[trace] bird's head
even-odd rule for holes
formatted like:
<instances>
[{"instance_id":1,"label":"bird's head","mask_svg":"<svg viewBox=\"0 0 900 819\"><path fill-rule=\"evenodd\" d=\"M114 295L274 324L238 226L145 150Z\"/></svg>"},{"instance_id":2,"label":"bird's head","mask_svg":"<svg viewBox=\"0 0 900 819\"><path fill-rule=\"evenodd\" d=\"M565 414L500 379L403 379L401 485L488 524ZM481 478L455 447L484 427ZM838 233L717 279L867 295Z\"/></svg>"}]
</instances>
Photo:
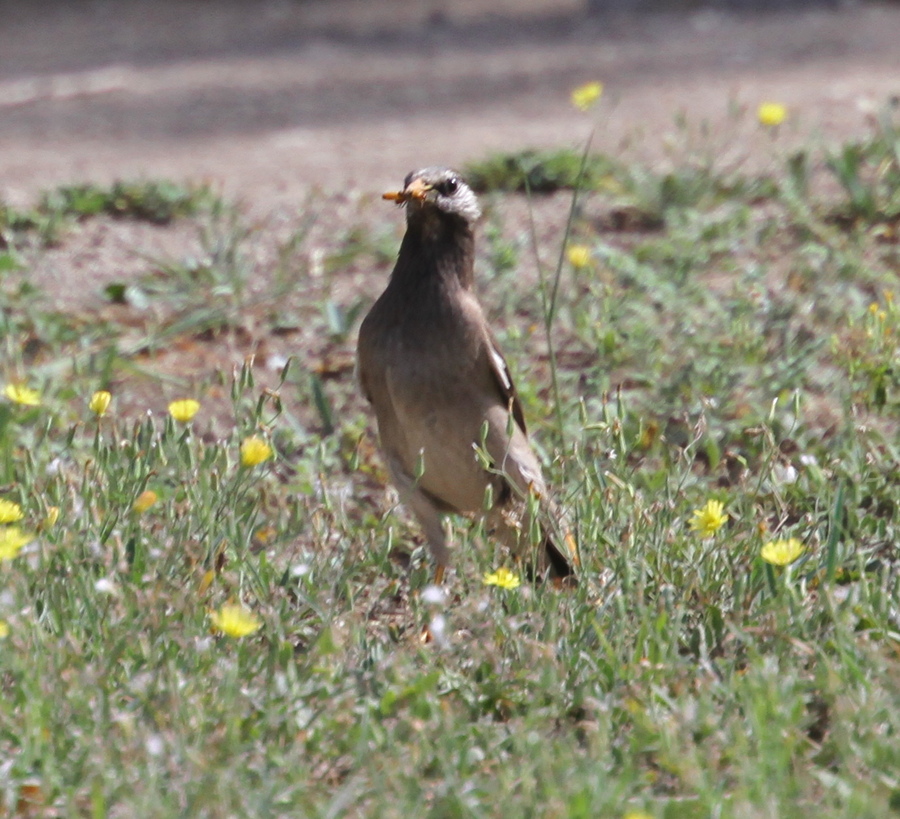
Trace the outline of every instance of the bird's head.
<instances>
[{"instance_id":1,"label":"bird's head","mask_svg":"<svg viewBox=\"0 0 900 819\"><path fill-rule=\"evenodd\" d=\"M383 198L407 206L407 221L423 218L427 221L449 217L462 220L467 226L472 227L482 214L475 194L457 172L446 168L432 167L407 174L402 191L391 191L383 194Z\"/></svg>"}]
</instances>

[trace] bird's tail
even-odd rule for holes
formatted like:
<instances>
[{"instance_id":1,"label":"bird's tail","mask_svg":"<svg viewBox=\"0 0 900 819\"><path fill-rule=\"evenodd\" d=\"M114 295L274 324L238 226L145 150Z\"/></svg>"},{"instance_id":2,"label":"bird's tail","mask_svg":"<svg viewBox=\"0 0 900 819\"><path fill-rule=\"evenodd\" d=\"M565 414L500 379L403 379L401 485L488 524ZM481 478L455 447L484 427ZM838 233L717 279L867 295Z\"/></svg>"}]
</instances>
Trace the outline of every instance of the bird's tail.
<instances>
[{"instance_id":1,"label":"bird's tail","mask_svg":"<svg viewBox=\"0 0 900 819\"><path fill-rule=\"evenodd\" d=\"M577 584L576 573L580 564L577 543L571 532L558 522L559 518L553 511L546 508L536 511L540 518L538 538L534 541L529 533L531 529L528 509L522 503L501 509L495 508L489 520L494 535L509 548L511 552L525 563L526 574L534 581L547 577L558 585L571 586Z\"/></svg>"},{"instance_id":2,"label":"bird's tail","mask_svg":"<svg viewBox=\"0 0 900 819\"><path fill-rule=\"evenodd\" d=\"M571 532L566 531L562 538L566 549L561 549L548 534L544 533L542 547L545 554L549 570L549 578L561 585L573 585L577 583L576 570L580 563L577 544Z\"/></svg>"}]
</instances>

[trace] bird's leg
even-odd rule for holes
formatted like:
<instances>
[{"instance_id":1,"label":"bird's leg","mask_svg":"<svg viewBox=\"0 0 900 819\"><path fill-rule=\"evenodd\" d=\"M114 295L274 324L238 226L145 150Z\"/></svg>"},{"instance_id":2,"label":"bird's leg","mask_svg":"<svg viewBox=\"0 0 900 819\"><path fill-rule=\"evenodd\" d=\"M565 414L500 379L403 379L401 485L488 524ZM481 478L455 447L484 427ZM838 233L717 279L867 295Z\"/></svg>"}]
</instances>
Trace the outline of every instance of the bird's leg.
<instances>
[{"instance_id":1,"label":"bird's leg","mask_svg":"<svg viewBox=\"0 0 900 819\"><path fill-rule=\"evenodd\" d=\"M433 585L440 586L443 582L446 568L449 562L450 552L443 523L443 516L429 496L416 487L414 482L408 480L402 484L395 480L401 491L401 499L411 510L423 529L432 556L436 564ZM434 638L428 625L426 625L419 636L422 643L431 643Z\"/></svg>"},{"instance_id":2,"label":"bird's leg","mask_svg":"<svg viewBox=\"0 0 900 819\"><path fill-rule=\"evenodd\" d=\"M415 481L394 463L390 463L392 478L399 491L401 501L411 510L421 526L426 538L431 555L436 565L434 584L439 586L443 581L445 571L450 561L450 550L447 544L447 537L443 522L443 514L431 498L417 486Z\"/></svg>"},{"instance_id":3,"label":"bird's leg","mask_svg":"<svg viewBox=\"0 0 900 819\"><path fill-rule=\"evenodd\" d=\"M443 522L443 515L423 493L416 491L406 500L407 504L419 522L425 534L431 555L436 565L434 580L434 585L442 585L446 568L450 560L450 550L447 544L447 537Z\"/></svg>"}]
</instances>

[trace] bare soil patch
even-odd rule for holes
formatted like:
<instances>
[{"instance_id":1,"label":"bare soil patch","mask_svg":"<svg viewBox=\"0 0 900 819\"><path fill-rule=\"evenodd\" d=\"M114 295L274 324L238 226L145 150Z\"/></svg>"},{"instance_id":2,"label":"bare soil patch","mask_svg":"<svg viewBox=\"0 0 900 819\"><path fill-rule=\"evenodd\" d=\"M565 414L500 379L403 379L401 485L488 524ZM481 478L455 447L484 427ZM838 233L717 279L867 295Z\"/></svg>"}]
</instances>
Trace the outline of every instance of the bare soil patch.
<instances>
[{"instance_id":1,"label":"bare soil patch","mask_svg":"<svg viewBox=\"0 0 900 819\"><path fill-rule=\"evenodd\" d=\"M375 296L389 270L389 259L364 252L344 269L321 277L322 261L336 255L354 230L360 235L400 238L400 220L378 200L378 192L397 183L410 169L431 164L461 165L495 151L592 142L594 149L656 166L679 161L673 146L696 134L727 164L764 168L792 145L849 140L865 133L878 107L900 92L900 6L879 4L741 18L714 12L615 19L589 17L577 3L493 4L489 15L475 2L413 4L391 0L340 3L230 2L197 5L164 0L126 3L104 0L90 4L9 4L0 34L0 200L23 206L57 184L143 178L205 181L242 205L253 224L252 265L264 272L276 265L279 245L313 209L318 217L292 266L298 288L315 300ZM66 233L59 246L29 258L32 278L59 308L144 325L147 317L112 310L102 293L106 284L145 276L161 258L179 260L202 252L195 226L183 222L160 228L108 219L87 221ZM242 327L201 339L174 345L154 366L183 384L253 353L277 362L288 352L301 355L312 370L336 354L342 361L352 347L352 337L335 345L306 331L274 337L254 329L264 325L248 315ZM541 203L536 221L541 252L558 252L566 204L550 199ZM792 112L777 144L757 126L751 111L763 100L781 100ZM596 78L606 83L603 102L594 114L580 114L568 101L572 86ZM504 230L513 235L530 230L527 206L508 199ZM148 395L160 405L165 393L150 388ZM680 114L692 125L686 132L676 124Z\"/></svg>"}]
</instances>

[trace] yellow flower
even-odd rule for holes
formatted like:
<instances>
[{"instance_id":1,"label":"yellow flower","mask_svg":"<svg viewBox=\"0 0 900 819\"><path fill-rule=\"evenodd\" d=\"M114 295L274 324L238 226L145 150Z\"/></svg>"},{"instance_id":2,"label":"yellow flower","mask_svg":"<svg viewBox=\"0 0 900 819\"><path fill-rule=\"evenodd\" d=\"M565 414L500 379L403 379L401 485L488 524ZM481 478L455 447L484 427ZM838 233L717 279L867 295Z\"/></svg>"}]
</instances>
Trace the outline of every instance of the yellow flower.
<instances>
[{"instance_id":1,"label":"yellow flower","mask_svg":"<svg viewBox=\"0 0 900 819\"><path fill-rule=\"evenodd\" d=\"M571 93L571 101L574 106L582 111L586 111L595 104L602 94L603 90L603 83L594 81L584 84L574 89Z\"/></svg>"},{"instance_id":2,"label":"yellow flower","mask_svg":"<svg viewBox=\"0 0 900 819\"><path fill-rule=\"evenodd\" d=\"M8 384L4 390L4 396L15 403L27 406L36 406L40 405L40 394L35 390L33 390L21 384Z\"/></svg>"},{"instance_id":3,"label":"yellow flower","mask_svg":"<svg viewBox=\"0 0 900 819\"><path fill-rule=\"evenodd\" d=\"M89 402L89 409L98 416L102 416L106 413L112 398L111 393L104 390L94 392Z\"/></svg>"},{"instance_id":4,"label":"yellow flower","mask_svg":"<svg viewBox=\"0 0 900 819\"><path fill-rule=\"evenodd\" d=\"M572 267L579 269L587 267L591 262L591 252L589 248L583 245L572 245L567 250L567 258Z\"/></svg>"},{"instance_id":5,"label":"yellow flower","mask_svg":"<svg viewBox=\"0 0 900 819\"><path fill-rule=\"evenodd\" d=\"M253 532L252 539L254 545L259 546L264 546L273 541L278 534L278 530L274 526L265 525L258 528Z\"/></svg>"},{"instance_id":6,"label":"yellow flower","mask_svg":"<svg viewBox=\"0 0 900 819\"><path fill-rule=\"evenodd\" d=\"M653 819L653 815L645 811L637 810L639 811L629 811L624 814L622 819Z\"/></svg>"},{"instance_id":7,"label":"yellow flower","mask_svg":"<svg viewBox=\"0 0 900 819\"><path fill-rule=\"evenodd\" d=\"M156 492L150 489L147 489L140 494L133 503L133 509L136 513L141 514L145 512L155 504L158 500L158 496Z\"/></svg>"},{"instance_id":8,"label":"yellow flower","mask_svg":"<svg viewBox=\"0 0 900 819\"><path fill-rule=\"evenodd\" d=\"M42 523L42 528L47 529L52 528L56 523L59 517L60 511L59 507L55 506L48 507L46 515Z\"/></svg>"},{"instance_id":9,"label":"yellow flower","mask_svg":"<svg viewBox=\"0 0 900 819\"><path fill-rule=\"evenodd\" d=\"M4 499L0 499L0 524L5 524L14 523L22 519L23 513L19 504Z\"/></svg>"},{"instance_id":10,"label":"yellow flower","mask_svg":"<svg viewBox=\"0 0 900 819\"><path fill-rule=\"evenodd\" d=\"M694 511L689 524L691 529L705 538L713 536L730 517L724 513L724 504L715 500L709 500L705 506Z\"/></svg>"},{"instance_id":11,"label":"yellow flower","mask_svg":"<svg viewBox=\"0 0 900 819\"><path fill-rule=\"evenodd\" d=\"M501 567L494 572L484 574L483 579L484 584L511 590L519 587L521 582L519 577L508 569Z\"/></svg>"},{"instance_id":12,"label":"yellow flower","mask_svg":"<svg viewBox=\"0 0 900 819\"><path fill-rule=\"evenodd\" d=\"M214 581L216 576L215 570L209 569L202 575L198 590L201 595L205 593L210 587Z\"/></svg>"},{"instance_id":13,"label":"yellow flower","mask_svg":"<svg viewBox=\"0 0 900 819\"><path fill-rule=\"evenodd\" d=\"M787 116L787 109L785 105L775 102L764 102L759 107L757 113L758 120L763 126L770 127L775 127L781 124Z\"/></svg>"},{"instance_id":14,"label":"yellow flower","mask_svg":"<svg viewBox=\"0 0 900 819\"><path fill-rule=\"evenodd\" d=\"M252 467L264 462L272 457L273 451L270 445L264 440L257 436L252 436L245 439L240 446L241 462L244 467Z\"/></svg>"},{"instance_id":15,"label":"yellow flower","mask_svg":"<svg viewBox=\"0 0 900 819\"><path fill-rule=\"evenodd\" d=\"M887 318L887 312L881 309L877 302L874 302L869 305L868 309L871 315L879 322L884 322Z\"/></svg>"},{"instance_id":16,"label":"yellow flower","mask_svg":"<svg viewBox=\"0 0 900 819\"><path fill-rule=\"evenodd\" d=\"M5 621L0 620L0 639L5 639L9 634L10 629L8 623Z\"/></svg>"},{"instance_id":17,"label":"yellow flower","mask_svg":"<svg viewBox=\"0 0 900 819\"><path fill-rule=\"evenodd\" d=\"M32 535L24 533L17 527L11 526L0 527L0 561L10 560L16 557L21 549L33 539Z\"/></svg>"},{"instance_id":18,"label":"yellow flower","mask_svg":"<svg viewBox=\"0 0 900 819\"><path fill-rule=\"evenodd\" d=\"M193 399L181 399L171 402L168 406L169 413L175 421L186 423L190 422L200 409L200 403Z\"/></svg>"},{"instance_id":19,"label":"yellow flower","mask_svg":"<svg viewBox=\"0 0 900 819\"><path fill-rule=\"evenodd\" d=\"M773 565L780 566L787 566L797 560L804 552L805 548L800 540L795 538L774 540L768 542L761 548L761 557L767 562Z\"/></svg>"},{"instance_id":20,"label":"yellow flower","mask_svg":"<svg viewBox=\"0 0 900 819\"><path fill-rule=\"evenodd\" d=\"M241 638L253 633L261 627L262 623L254 613L239 604L225 604L217 611L210 612L210 617L213 627L227 636L234 638Z\"/></svg>"}]
</instances>

